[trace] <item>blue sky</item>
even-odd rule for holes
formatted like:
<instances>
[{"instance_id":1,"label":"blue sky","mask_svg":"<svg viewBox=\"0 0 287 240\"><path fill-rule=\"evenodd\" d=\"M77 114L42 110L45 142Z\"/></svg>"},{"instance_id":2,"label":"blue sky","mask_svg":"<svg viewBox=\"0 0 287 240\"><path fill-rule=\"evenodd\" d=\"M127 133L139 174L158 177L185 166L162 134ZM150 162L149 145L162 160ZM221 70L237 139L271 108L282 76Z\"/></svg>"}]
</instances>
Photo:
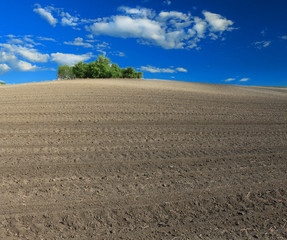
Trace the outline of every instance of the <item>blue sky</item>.
<instances>
[{"instance_id":1,"label":"blue sky","mask_svg":"<svg viewBox=\"0 0 287 240\"><path fill-rule=\"evenodd\" d=\"M104 54L121 67L131 66L144 73L144 78L227 84L278 86L287 86L287 29L286 25L287 7L287 0L168 0L108 0L104 1L92 0L67 0L55 1L12 0L1 3L0 28L0 81L8 83L18 83L51 80L56 79L57 69L59 65L67 64L72 65L80 61L90 62L95 60L99 54Z\"/></svg>"}]
</instances>

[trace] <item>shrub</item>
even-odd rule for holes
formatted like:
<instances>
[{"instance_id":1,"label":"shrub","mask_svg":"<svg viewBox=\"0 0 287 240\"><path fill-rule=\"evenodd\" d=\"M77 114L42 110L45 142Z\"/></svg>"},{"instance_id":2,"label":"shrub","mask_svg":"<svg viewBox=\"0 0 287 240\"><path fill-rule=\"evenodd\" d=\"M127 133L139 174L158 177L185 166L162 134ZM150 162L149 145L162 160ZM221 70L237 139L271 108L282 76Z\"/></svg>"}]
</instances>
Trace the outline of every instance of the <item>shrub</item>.
<instances>
[{"instance_id":1,"label":"shrub","mask_svg":"<svg viewBox=\"0 0 287 240\"><path fill-rule=\"evenodd\" d=\"M58 79L63 79L84 78L143 78L143 72L136 72L131 66L125 69L121 69L116 63L111 64L110 59L103 55L99 55L98 59L88 64L83 62L82 61L78 63L71 67L66 65L62 66L59 66L58 71Z\"/></svg>"},{"instance_id":2,"label":"shrub","mask_svg":"<svg viewBox=\"0 0 287 240\"><path fill-rule=\"evenodd\" d=\"M57 74L57 78L60 79L73 79L74 77L73 71L72 67L71 67L67 65L62 65L64 66L59 66Z\"/></svg>"}]
</instances>

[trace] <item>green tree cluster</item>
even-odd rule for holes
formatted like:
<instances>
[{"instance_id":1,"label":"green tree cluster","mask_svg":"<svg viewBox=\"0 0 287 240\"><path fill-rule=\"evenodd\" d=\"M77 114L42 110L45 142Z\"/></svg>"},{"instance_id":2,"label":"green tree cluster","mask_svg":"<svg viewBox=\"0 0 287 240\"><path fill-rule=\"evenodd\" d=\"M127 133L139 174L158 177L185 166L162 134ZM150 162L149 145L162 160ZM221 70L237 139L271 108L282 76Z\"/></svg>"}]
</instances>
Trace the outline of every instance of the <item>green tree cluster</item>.
<instances>
[{"instance_id":1,"label":"green tree cluster","mask_svg":"<svg viewBox=\"0 0 287 240\"><path fill-rule=\"evenodd\" d=\"M58 79L63 79L86 78L142 78L144 73L135 71L133 67L129 67L121 69L116 63L111 64L110 59L103 55L99 55L98 59L93 62L88 63L80 62L71 67L66 65L59 66L57 76Z\"/></svg>"}]
</instances>

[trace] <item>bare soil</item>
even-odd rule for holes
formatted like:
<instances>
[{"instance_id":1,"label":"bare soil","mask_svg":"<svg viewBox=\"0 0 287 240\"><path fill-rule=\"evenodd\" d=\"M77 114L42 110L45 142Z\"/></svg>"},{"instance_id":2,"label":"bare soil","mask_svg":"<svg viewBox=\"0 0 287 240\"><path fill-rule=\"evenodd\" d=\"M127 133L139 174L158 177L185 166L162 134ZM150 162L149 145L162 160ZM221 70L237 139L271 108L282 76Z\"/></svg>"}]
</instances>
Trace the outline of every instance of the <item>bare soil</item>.
<instances>
[{"instance_id":1,"label":"bare soil","mask_svg":"<svg viewBox=\"0 0 287 240\"><path fill-rule=\"evenodd\" d=\"M251 87L177 82L153 80L74 80L24 84L0 87L0 239L178 239L287 239L287 89L281 88Z\"/></svg>"}]
</instances>

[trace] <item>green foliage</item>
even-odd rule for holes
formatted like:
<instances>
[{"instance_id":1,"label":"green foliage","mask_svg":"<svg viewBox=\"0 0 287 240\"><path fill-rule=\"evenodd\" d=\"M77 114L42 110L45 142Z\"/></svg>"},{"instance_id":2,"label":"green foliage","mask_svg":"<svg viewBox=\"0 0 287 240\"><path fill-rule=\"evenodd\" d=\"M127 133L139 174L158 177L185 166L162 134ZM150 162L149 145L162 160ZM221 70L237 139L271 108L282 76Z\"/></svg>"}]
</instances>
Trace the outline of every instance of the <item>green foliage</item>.
<instances>
[{"instance_id":1,"label":"green foliage","mask_svg":"<svg viewBox=\"0 0 287 240\"><path fill-rule=\"evenodd\" d=\"M80 62L71 67L66 65L62 66L59 66L58 71L58 79L63 79L84 78L143 78L143 72L136 72L131 66L125 69L121 69L116 63L111 64L110 59L103 55L99 55L98 59L88 64L83 62Z\"/></svg>"},{"instance_id":2,"label":"green foliage","mask_svg":"<svg viewBox=\"0 0 287 240\"><path fill-rule=\"evenodd\" d=\"M78 63L73 66L72 69L73 73L76 78L87 78L88 72L88 65L82 61Z\"/></svg>"},{"instance_id":3,"label":"green foliage","mask_svg":"<svg viewBox=\"0 0 287 240\"><path fill-rule=\"evenodd\" d=\"M122 78L123 76L122 72L119 66L118 65L113 63L111 66L110 70L111 74L111 78Z\"/></svg>"},{"instance_id":4,"label":"green foliage","mask_svg":"<svg viewBox=\"0 0 287 240\"><path fill-rule=\"evenodd\" d=\"M123 78L142 78L143 74L142 72L136 72L133 67L129 67L125 69L122 69L122 72Z\"/></svg>"},{"instance_id":5,"label":"green foliage","mask_svg":"<svg viewBox=\"0 0 287 240\"><path fill-rule=\"evenodd\" d=\"M74 77L73 71L72 67L71 67L67 65L62 65L64 66L59 66L57 74L57 78L60 79L73 79Z\"/></svg>"}]
</instances>

